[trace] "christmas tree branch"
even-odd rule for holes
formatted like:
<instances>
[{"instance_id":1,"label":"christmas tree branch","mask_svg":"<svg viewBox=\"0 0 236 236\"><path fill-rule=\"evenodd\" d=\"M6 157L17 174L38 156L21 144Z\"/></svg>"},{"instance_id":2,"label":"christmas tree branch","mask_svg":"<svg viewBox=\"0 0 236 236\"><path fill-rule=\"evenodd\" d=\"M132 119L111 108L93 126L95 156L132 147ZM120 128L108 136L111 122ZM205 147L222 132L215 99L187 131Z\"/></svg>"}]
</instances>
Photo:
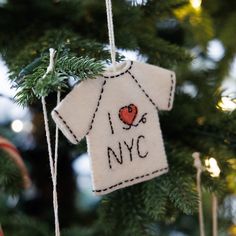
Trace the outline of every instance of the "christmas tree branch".
<instances>
[{"instance_id":1,"label":"christmas tree branch","mask_svg":"<svg viewBox=\"0 0 236 236\"><path fill-rule=\"evenodd\" d=\"M73 78L76 82L82 80L90 78L91 79L102 73L104 69L104 65L101 61L97 61L88 57L79 57L67 55L62 57L60 51L58 53L57 59L55 62L55 69L49 73L45 76L44 75L46 71L49 59L48 54L44 55L39 59L39 58L35 60L24 69L21 72L18 77L14 78L15 87L19 88L15 98L18 103L23 106L33 102L36 98L40 98L43 96L47 96L51 93L56 92L59 88L62 90L68 86L68 79Z\"/></svg>"}]
</instances>

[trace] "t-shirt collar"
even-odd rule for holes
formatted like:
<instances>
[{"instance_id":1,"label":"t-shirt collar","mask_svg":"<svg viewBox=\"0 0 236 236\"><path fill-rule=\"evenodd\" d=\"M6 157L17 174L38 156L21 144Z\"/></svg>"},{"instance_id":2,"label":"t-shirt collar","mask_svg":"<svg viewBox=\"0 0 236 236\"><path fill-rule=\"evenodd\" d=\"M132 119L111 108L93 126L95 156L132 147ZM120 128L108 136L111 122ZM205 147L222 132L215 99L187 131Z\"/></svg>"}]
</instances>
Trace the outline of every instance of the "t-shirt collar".
<instances>
[{"instance_id":1,"label":"t-shirt collar","mask_svg":"<svg viewBox=\"0 0 236 236\"><path fill-rule=\"evenodd\" d=\"M106 68L104 74L103 72L103 77L106 78L113 78L118 77L128 72L132 67L133 62L129 60L127 60L120 63L117 63L116 66L116 70L111 66L110 66Z\"/></svg>"}]
</instances>

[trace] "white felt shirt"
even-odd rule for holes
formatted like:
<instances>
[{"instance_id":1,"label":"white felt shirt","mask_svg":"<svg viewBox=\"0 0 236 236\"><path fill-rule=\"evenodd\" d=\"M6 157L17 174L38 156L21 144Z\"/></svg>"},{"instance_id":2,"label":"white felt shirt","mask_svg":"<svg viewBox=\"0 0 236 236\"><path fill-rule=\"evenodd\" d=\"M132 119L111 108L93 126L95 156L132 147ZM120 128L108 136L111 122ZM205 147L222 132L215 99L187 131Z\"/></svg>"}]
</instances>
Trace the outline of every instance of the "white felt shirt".
<instances>
[{"instance_id":1,"label":"white felt shirt","mask_svg":"<svg viewBox=\"0 0 236 236\"><path fill-rule=\"evenodd\" d=\"M66 137L73 143L76 144L85 136L87 137L88 151L91 157L92 176L93 184L93 192L98 195L106 194L115 190L156 177L168 171L168 166L159 121L158 110L169 110L172 108L175 85L175 72L151 65L137 62L126 61L119 65L115 73L108 70L102 75L95 79L89 79L82 82L74 88L58 106L52 111L52 117Z\"/></svg>"}]
</instances>

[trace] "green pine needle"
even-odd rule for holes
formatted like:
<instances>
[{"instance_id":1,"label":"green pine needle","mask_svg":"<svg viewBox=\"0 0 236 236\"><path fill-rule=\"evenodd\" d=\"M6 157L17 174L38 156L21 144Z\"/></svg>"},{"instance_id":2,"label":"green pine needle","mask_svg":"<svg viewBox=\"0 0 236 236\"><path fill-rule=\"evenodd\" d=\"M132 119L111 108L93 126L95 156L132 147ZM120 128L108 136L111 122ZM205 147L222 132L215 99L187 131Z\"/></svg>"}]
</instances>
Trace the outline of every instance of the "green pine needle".
<instances>
[{"instance_id":1,"label":"green pine needle","mask_svg":"<svg viewBox=\"0 0 236 236\"><path fill-rule=\"evenodd\" d=\"M70 56L68 55L59 57L55 59L55 66L53 71L51 72L44 78L43 77L47 69L49 62L49 55L47 54L35 60L25 68L21 72L18 77L13 80L15 83L18 90L17 94L15 95L15 99L19 105L25 106L34 102L36 98L39 99L44 96L45 97L54 92L65 89L68 85L68 79L73 78L77 82L80 80L84 80L89 78L93 79L104 71L104 64L100 61L87 57L82 57Z\"/></svg>"},{"instance_id":2,"label":"green pine needle","mask_svg":"<svg viewBox=\"0 0 236 236\"><path fill-rule=\"evenodd\" d=\"M95 59L87 57L79 57L79 58L74 56L70 57L68 56L64 56L60 58L59 58L56 64L56 70L60 71L62 73L66 74L75 78L80 78L80 80L83 80L88 78L92 79L103 72L104 68L104 64L100 61L96 61Z\"/></svg>"},{"instance_id":3,"label":"green pine needle","mask_svg":"<svg viewBox=\"0 0 236 236\"><path fill-rule=\"evenodd\" d=\"M23 185L23 181L22 176L18 168L14 162L11 159L8 154L3 151L0 150L0 189L7 194L11 195L15 195L20 193L19 192L22 190Z\"/></svg>"}]
</instances>

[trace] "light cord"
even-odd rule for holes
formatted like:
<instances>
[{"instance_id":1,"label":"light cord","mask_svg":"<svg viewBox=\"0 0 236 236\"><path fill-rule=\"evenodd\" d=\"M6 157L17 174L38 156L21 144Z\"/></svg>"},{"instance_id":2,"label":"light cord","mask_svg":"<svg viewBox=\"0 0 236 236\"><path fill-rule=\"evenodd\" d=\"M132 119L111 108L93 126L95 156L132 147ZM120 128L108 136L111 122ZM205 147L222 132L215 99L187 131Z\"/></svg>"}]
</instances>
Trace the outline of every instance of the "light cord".
<instances>
[{"instance_id":1,"label":"light cord","mask_svg":"<svg viewBox=\"0 0 236 236\"><path fill-rule=\"evenodd\" d=\"M192 155L194 159L194 166L197 170L196 180L198 196L199 197L198 204L198 210L199 216L198 214L199 219L200 231L200 236L205 236L204 225L203 209L202 200L201 182L202 165L201 162L200 157L200 153L196 152L192 154Z\"/></svg>"},{"instance_id":2,"label":"light cord","mask_svg":"<svg viewBox=\"0 0 236 236\"><path fill-rule=\"evenodd\" d=\"M212 217L213 229L212 227L213 232L213 236L218 236L218 223L217 219L218 205L218 201L217 197L215 193L213 193L212 196Z\"/></svg>"}]
</instances>

